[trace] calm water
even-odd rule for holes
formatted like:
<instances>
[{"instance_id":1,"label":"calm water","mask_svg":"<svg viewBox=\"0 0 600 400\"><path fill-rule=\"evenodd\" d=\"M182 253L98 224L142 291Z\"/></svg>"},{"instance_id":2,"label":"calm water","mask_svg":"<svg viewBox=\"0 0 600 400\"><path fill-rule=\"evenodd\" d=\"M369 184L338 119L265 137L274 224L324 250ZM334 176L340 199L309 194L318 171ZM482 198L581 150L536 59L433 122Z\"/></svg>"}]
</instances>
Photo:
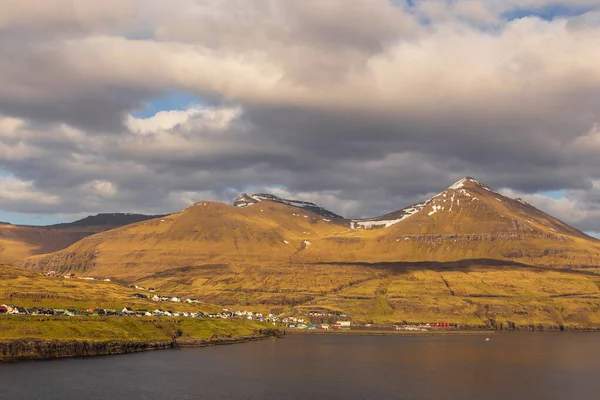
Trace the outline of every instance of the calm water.
<instances>
[{"instance_id":1,"label":"calm water","mask_svg":"<svg viewBox=\"0 0 600 400\"><path fill-rule=\"evenodd\" d=\"M600 333L515 333L492 336L489 342L478 336L448 337L298 336L231 346L151 352L118 356L0 364L0 399L47 399L66 400L97 399L122 400L143 399L262 399L266 400L305 399L461 399L600 399Z\"/></svg>"}]
</instances>

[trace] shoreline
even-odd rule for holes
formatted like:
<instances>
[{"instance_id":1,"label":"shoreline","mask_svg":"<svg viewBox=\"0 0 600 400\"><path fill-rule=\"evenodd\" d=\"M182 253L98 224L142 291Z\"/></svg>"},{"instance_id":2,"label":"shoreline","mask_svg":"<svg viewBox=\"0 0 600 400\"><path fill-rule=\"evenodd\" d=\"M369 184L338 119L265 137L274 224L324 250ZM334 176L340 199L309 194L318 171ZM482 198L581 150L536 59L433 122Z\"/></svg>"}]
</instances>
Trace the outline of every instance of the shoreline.
<instances>
[{"instance_id":1,"label":"shoreline","mask_svg":"<svg viewBox=\"0 0 600 400\"><path fill-rule=\"evenodd\" d=\"M227 337L217 337L208 339L180 338L164 341L100 341L45 339L25 338L4 340L0 340L0 363L7 363L23 361L53 360L63 358L90 357L105 356L127 354L149 351L183 348L195 348L224 345L238 344L281 337L282 332L274 330L251 336Z\"/></svg>"},{"instance_id":2,"label":"shoreline","mask_svg":"<svg viewBox=\"0 0 600 400\"><path fill-rule=\"evenodd\" d=\"M370 335L381 336L440 336L463 335L491 335L500 333L515 332L600 332L600 327L594 326L577 326L549 325L539 324L537 325L513 325L509 328L505 327L493 328L464 327L456 329L430 329L425 331L411 330L373 329L329 329L331 330L315 329L311 330L305 329L287 328L286 333L294 335L349 335L366 336Z\"/></svg>"},{"instance_id":3,"label":"shoreline","mask_svg":"<svg viewBox=\"0 0 600 400\"><path fill-rule=\"evenodd\" d=\"M498 333L500 331L490 330L451 330L445 331L403 331L381 330L286 330L286 333L292 335L342 335L365 336L446 336L479 335L490 335Z\"/></svg>"}]
</instances>

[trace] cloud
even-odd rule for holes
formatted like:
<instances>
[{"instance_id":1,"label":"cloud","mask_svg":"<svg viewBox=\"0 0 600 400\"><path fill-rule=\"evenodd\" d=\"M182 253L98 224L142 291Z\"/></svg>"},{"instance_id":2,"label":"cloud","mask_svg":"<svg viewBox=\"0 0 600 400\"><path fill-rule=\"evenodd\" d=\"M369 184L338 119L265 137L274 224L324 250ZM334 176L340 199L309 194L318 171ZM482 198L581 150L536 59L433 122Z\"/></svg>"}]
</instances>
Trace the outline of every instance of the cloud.
<instances>
[{"instance_id":1,"label":"cloud","mask_svg":"<svg viewBox=\"0 0 600 400\"><path fill-rule=\"evenodd\" d=\"M232 121L240 116L241 112L241 108L190 108L186 110L174 110L160 111L151 117L143 118L136 118L130 115L127 118L127 127L131 132L143 134L154 133L170 130L180 126L184 126L188 129L192 128L185 124L191 121L201 121L204 126L218 130L222 130L227 129Z\"/></svg>"},{"instance_id":2,"label":"cloud","mask_svg":"<svg viewBox=\"0 0 600 400\"><path fill-rule=\"evenodd\" d=\"M6 211L58 214L115 211L160 213L174 211L197 199L232 201L240 191L269 191L317 202L350 217L372 216L401 208L437 192L463 176L472 175L494 187L510 188L582 228L600 231L600 216L593 211L600 201L594 194L600 177L598 125L600 121L600 28L597 2L520 1L480 0L391 2L387 0L251 2L236 0L180 0L176 8L159 1L71 2L55 0L34 11L28 2L8 2L0 16L0 167L35 194L26 208L6 199L0 206ZM144 118L135 115L147 100L182 91L199 100L194 105L164 109ZM533 14L549 7L570 10L545 20ZM570 196L555 201L535 193L563 189ZM506 17L520 11L524 17Z\"/></svg>"},{"instance_id":3,"label":"cloud","mask_svg":"<svg viewBox=\"0 0 600 400\"><path fill-rule=\"evenodd\" d=\"M104 0L100 2L92 2L72 0L45 0L41 2L17 1L9 0L0 3L0 29L7 31L17 30L22 34L43 33L44 35L61 32L88 32L99 31L125 25L129 19L135 15L136 0Z\"/></svg>"},{"instance_id":4,"label":"cloud","mask_svg":"<svg viewBox=\"0 0 600 400\"><path fill-rule=\"evenodd\" d=\"M594 181L591 190L572 190L565 192L564 197L556 198L542 194L529 194L517 192L509 189L502 190L502 193L511 197L520 197L536 207L558 218L573 224L583 231L593 231L598 228L598 220L600 220L600 181Z\"/></svg>"},{"instance_id":5,"label":"cloud","mask_svg":"<svg viewBox=\"0 0 600 400\"><path fill-rule=\"evenodd\" d=\"M19 212L34 212L40 207L47 207L51 210L51 206L58 204L59 200L58 196L48 194L35 190L32 183L20 180L11 176L6 177L0 177L0 204L2 208L9 209Z\"/></svg>"},{"instance_id":6,"label":"cloud","mask_svg":"<svg viewBox=\"0 0 600 400\"><path fill-rule=\"evenodd\" d=\"M108 198L113 197L117 195L117 187L111 182L103 180L95 180L86 185L86 189L90 189L98 195L102 197L106 197Z\"/></svg>"}]
</instances>

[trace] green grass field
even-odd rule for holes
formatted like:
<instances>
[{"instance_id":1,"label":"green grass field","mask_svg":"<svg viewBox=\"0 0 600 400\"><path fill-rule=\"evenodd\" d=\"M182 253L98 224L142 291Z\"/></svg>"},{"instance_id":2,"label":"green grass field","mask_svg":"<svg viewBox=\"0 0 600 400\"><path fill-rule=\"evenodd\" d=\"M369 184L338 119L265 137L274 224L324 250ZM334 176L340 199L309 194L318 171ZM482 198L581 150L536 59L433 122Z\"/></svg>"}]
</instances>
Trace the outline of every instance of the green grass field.
<instances>
[{"instance_id":1,"label":"green grass field","mask_svg":"<svg viewBox=\"0 0 600 400\"><path fill-rule=\"evenodd\" d=\"M36 339L45 339L103 341L166 341L178 337L198 339L208 339L212 337L245 336L253 335L257 330L273 327L264 323L244 320L158 318L122 317L49 317L27 316L11 316L5 315L0 317L0 340L29 338Z\"/></svg>"}]
</instances>

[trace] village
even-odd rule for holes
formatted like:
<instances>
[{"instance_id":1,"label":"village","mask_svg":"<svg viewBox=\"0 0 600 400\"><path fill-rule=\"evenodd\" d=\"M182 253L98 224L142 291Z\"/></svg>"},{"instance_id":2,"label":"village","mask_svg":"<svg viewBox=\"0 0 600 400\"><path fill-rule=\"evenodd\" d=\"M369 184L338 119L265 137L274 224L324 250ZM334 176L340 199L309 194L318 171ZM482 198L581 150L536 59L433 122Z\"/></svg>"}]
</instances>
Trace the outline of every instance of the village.
<instances>
[{"instance_id":1,"label":"village","mask_svg":"<svg viewBox=\"0 0 600 400\"><path fill-rule=\"evenodd\" d=\"M93 307L82 309L71 307L64 308L42 307L27 307L11 304L0 304L0 315L35 316L65 316L72 317L76 316L87 317L172 317L195 318L244 319L274 324L299 331L306 330L348 330L352 328L360 330L387 330L424 332L434 330L456 328L455 325L445 322L427 322L415 324L407 324L375 325L371 323L353 323L347 314L326 309L315 309L307 312L306 317L298 316L289 316L281 317L268 312L268 314L251 310L236 310L232 308L224 308L219 312L207 313L200 311L173 311L164 306L154 307L149 304L166 303L199 304L200 300L193 298L187 298L171 295L159 295L154 288L147 288L133 284L128 287L140 291L131 295L133 299L148 301L149 307L138 309L129 306L113 309L97 308ZM98 279L91 277L79 277L73 274L61 275L52 270L43 274L49 277L65 279L99 280L111 283L111 279ZM139 293L148 292L149 294Z\"/></svg>"},{"instance_id":2,"label":"village","mask_svg":"<svg viewBox=\"0 0 600 400\"><path fill-rule=\"evenodd\" d=\"M350 329L351 321L340 321L330 324L326 323L314 324L301 317L288 316L280 318L271 313L267 314L248 310L235 310L225 307L220 313L211 313L183 311L174 311L159 309L152 310L142 309L135 310L129 306L118 309L86 308L88 309L40 307L27 308L11 304L1 304L0 309L0 315L31 316L64 316L73 317L77 316L86 317L98 316L103 317L169 317L202 318L243 319L269 323L295 329L302 330L306 329L310 330L317 329L327 330L334 329ZM192 303L193 299L183 299L175 297L170 297L167 301Z\"/></svg>"}]
</instances>

